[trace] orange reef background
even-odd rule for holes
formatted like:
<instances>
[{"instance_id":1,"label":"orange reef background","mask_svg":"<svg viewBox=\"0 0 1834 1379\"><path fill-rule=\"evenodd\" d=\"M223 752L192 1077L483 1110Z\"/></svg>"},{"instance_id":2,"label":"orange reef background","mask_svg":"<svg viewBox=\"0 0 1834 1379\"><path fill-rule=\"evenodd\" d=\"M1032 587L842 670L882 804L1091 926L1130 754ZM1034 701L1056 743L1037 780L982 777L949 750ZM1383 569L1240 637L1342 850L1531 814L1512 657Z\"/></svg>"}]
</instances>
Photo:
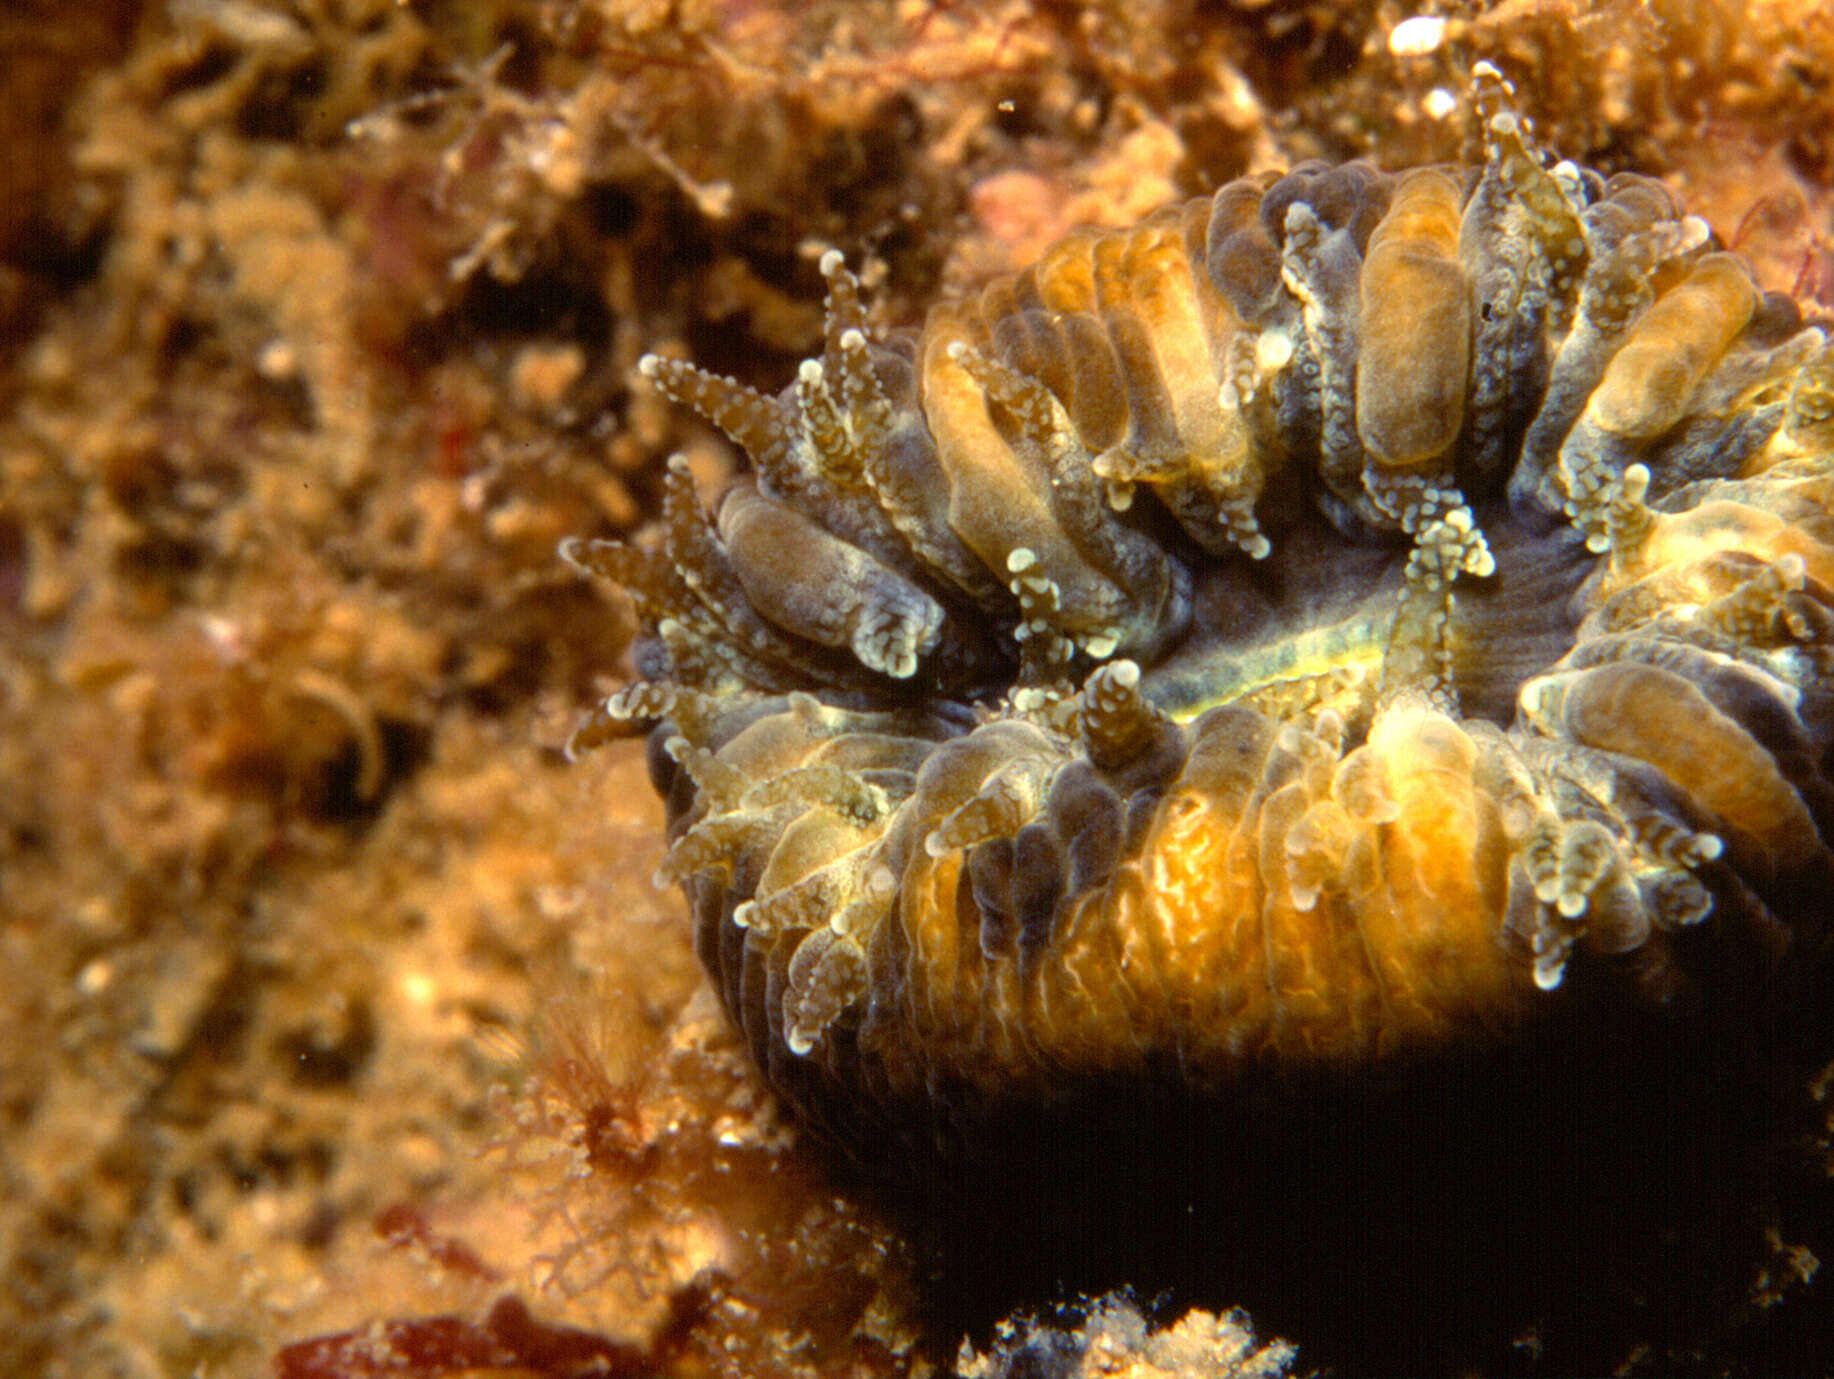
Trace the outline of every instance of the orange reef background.
<instances>
[{"instance_id":1,"label":"orange reef background","mask_svg":"<svg viewBox=\"0 0 1834 1379\"><path fill-rule=\"evenodd\" d=\"M16 1376L740 1374L1019 1373L1023 1325L968 1350L925 1325L920 1260L775 1114L701 982L679 897L652 888L662 821L634 741L569 766L558 750L584 706L624 677L630 611L558 561L562 538L633 533L654 517L664 456L684 451L709 497L734 467L729 445L637 383L638 356L666 349L773 390L820 344L820 255L838 247L865 278L880 323L914 323L935 296L1019 267L1074 224L1119 224L1248 172L1321 156L1402 164L1475 155L1468 72L1487 58L1512 77L1543 145L1592 166L1660 174L1775 286L1834 307L1834 18L1820 0L1512 0L1411 9L1343 0L816 0L13 0L0 15L0 1059L0 1372ZM1278 1374L1306 1353L1251 1340L1245 1319L1194 1313L1157 1332L1115 1300L1053 1334L1089 1373ZM1748 1261L1750 1325L1828 1305L1828 1276L1782 1218L1768 1259ZM1624 1373L1662 1372L1682 1357L1630 1350ZM1752 1368L1736 1329L1706 1367Z\"/></svg>"}]
</instances>

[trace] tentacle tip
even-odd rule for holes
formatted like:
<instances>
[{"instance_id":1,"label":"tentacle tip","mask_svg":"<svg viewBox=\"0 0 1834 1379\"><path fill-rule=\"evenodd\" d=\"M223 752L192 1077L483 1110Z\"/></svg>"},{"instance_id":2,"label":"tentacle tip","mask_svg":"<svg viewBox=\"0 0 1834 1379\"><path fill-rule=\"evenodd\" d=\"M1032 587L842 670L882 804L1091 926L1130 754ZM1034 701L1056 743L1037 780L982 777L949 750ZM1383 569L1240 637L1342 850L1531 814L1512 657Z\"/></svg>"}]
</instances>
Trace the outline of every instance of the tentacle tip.
<instances>
[{"instance_id":1,"label":"tentacle tip","mask_svg":"<svg viewBox=\"0 0 1834 1379\"><path fill-rule=\"evenodd\" d=\"M1536 961L1533 968L1533 979L1537 988L1545 992L1551 992L1559 988L1563 981L1566 963L1565 953L1562 952L1556 956L1545 957Z\"/></svg>"},{"instance_id":2,"label":"tentacle tip","mask_svg":"<svg viewBox=\"0 0 1834 1379\"><path fill-rule=\"evenodd\" d=\"M1295 353L1294 339L1290 333L1283 329L1263 330L1255 341L1255 362L1260 371L1265 374L1275 373L1284 368L1292 359Z\"/></svg>"}]
</instances>

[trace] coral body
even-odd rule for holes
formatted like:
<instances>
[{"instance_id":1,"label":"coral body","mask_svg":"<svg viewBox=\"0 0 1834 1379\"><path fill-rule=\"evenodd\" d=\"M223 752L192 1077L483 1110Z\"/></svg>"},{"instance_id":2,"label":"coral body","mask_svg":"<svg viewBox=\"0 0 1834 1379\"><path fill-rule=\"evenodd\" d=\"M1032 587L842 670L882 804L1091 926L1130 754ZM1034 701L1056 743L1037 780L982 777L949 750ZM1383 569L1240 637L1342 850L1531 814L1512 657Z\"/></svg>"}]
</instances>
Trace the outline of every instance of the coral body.
<instances>
[{"instance_id":1,"label":"coral body","mask_svg":"<svg viewBox=\"0 0 1834 1379\"><path fill-rule=\"evenodd\" d=\"M1826 940L1809 895L1830 880L1834 571L1834 345L1788 296L1759 292L1746 267L1652 180L1543 162L1492 69L1479 68L1485 161L1392 174L1355 164L1245 179L1125 230L1071 234L1026 271L933 310L920 333L873 339L852 277L831 253L826 347L776 399L655 355L642 371L733 436L755 463L709 521L679 465L669 481L664 548L572 542L570 559L629 588L651 633L644 682L611 698L579 731L587 747L627 720L656 720L652 767L674 817L665 874L689 895L702 958L768 1079L809 1122L870 1159L895 1142L955 1152L990 1118L1120 1078L1216 1094L1265 1074L1337 1073L1510 1039L1567 1003L1569 968L1585 967L1587 998L1659 1003L1712 990L1719 976L1692 946L1700 931L1767 971Z\"/></svg>"}]
</instances>

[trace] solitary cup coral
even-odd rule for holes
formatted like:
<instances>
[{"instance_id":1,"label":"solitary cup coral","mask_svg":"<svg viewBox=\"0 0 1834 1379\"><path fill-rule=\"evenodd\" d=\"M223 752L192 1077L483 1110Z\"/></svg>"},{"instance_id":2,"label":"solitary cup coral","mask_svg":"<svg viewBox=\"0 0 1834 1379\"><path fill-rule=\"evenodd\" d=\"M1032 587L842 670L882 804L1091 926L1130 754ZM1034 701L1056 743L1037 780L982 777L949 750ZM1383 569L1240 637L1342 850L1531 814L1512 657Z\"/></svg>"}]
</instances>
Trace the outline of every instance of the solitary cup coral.
<instances>
[{"instance_id":1,"label":"solitary cup coral","mask_svg":"<svg viewBox=\"0 0 1834 1379\"><path fill-rule=\"evenodd\" d=\"M1822 943L1834 810L1827 774L1834 715L1834 343L1789 297L1769 292L1654 180L1543 162L1491 68L1478 72L1485 162L1388 173L1358 163L1243 179L1128 229L1072 233L1026 271L934 309L920 331L875 338L841 256L829 253L826 347L777 398L653 355L643 374L730 434L754 462L708 520L679 461L668 474L663 546L570 542L568 558L630 590L645 622L644 681L612 696L575 738L589 747L627 720L654 722L652 765L673 821L664 872L691 900L701 957L767 1078L806 1120L868 1159L899 1143L955 1154L999 1108L1047 1104L1106 1078L1172 1083L1209 1098L1266 1071L1352 1072L1418 1053L1508 1039L1552 1010L1576 964L1601 974L1596 999L1669 1003L1718 980L1689 939L1705 929L1767 971Z\"/></svg>"}]
</instances>

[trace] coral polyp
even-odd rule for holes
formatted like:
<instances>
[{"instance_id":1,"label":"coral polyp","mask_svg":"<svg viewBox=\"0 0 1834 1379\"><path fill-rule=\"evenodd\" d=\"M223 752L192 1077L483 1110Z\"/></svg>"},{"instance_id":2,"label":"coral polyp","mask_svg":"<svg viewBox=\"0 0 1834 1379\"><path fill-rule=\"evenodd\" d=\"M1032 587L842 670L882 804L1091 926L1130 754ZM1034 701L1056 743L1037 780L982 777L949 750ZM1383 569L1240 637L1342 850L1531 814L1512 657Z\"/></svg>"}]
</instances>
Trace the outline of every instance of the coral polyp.
<instances>
[{"instance_id":1,"label":"coral polyp","mask_svg":"<svg viewBox=\"0 0 1834 1379\"><path fill-rule=\"evenodd\" d=\"M1769 291L1656 181L1544 160L1492 69L1479 68L1484 161L1392 173L1357 164L1246 178L1129 229L1073 233L1028 270L933 310L920 331L876 337L840 255L829 253L826 347L777 398L654 355L642 372L734 437L754 463L708 518L682 465L670 471L662 547L573 542L568 557L630 590L646 623L645 682L612 696L575 738L587 747L629 720L654 721L653 770L673 817L666 875L690 897L702 958L766 1077L808 1122L870 1161L895 1143L952 1156L1008 1111L1126 1080L1216 1098L1267 1074L1348 1074L1421 1055L1494 1047L1562 1011L1575 968L1590 1000L1655 1005L1714 994L1726 951L1766 973L1823 944L1834 807L1826 772L1834 715L1834 352L1826 325Z\"/></svg>"}]
</instances>

